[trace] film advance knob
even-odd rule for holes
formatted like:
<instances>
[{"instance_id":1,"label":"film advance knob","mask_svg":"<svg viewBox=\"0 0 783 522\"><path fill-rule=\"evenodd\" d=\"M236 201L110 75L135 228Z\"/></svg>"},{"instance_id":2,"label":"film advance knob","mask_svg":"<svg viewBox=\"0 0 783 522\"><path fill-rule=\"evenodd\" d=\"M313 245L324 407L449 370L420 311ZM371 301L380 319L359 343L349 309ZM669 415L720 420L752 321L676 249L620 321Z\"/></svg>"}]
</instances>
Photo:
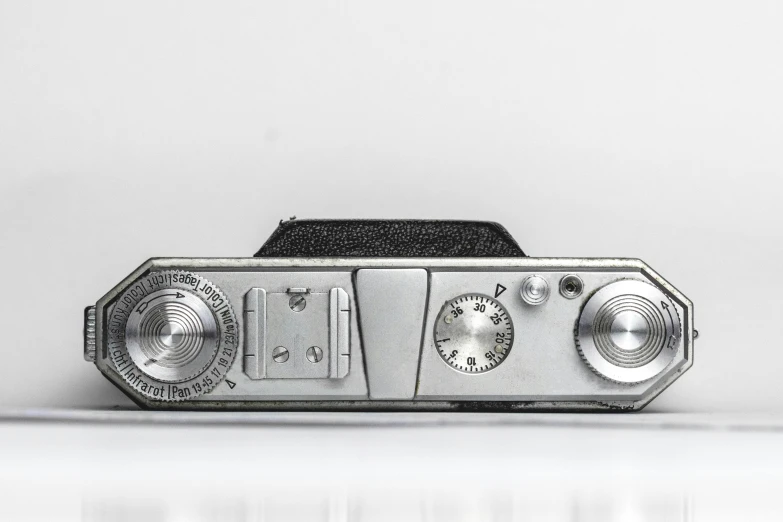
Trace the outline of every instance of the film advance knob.
<instances>
[{"instance_id":1,"label":"film advance knob","mask_svg":"<svg viewBox=\"0 0 783 522\"><path fill-rule=\"evenodd\" d=\"M657 375L666 368L676 355L682 335L679 318L676 309L668 297L655 287L642 281L624 280L606 285L590 297L582 310L576 332L576 345L582 357L594 371L603 377L616 382L629 384L641 382Z\"/></svg>"},{"instance_id":2,"label":"film advance knob","mask_svg":"<svg viewBox=\"0 0 783 522\"><path fill-rule=\"evenodd\" d=\"M235 358L239 342L237 323L233 310L227 298L215 285L193 272L165 271L150 274L136 282L119 298L108 319L108 353L117 371L130 386L149 398L161 400L184 400L209 392L222 380Z\"/></svg>"}]
</instances>

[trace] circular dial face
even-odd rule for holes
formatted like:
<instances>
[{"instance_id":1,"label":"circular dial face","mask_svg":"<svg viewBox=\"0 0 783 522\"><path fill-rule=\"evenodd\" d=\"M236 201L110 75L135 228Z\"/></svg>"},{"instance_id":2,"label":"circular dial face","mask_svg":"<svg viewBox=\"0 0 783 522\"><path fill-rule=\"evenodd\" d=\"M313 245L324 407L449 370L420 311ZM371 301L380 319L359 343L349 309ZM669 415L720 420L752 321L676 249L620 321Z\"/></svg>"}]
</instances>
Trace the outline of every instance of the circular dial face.
<instances>
[{"instance_id":1,"label":"circular dial face","mask_svg":"<svg viewBox=\"0 0 783 522\"><path fill-rule=\"evenodd\" d=\"M576 332L576 345L582 357L595 372L609 380L630 384L641 382L659 374L673 361L681 344L682 332L678 313L670 299L657 288L645 282L634 280L624 280L608 284L597 291L588 299L581 313Z\"/></svg>"},{"instance_id":2,"label":"circular dial face","mask_svg":"<svg viewBox=\"0 0 783 522\"><path fill-rule=\"evenodd\" d=\"M505 308L497 301L487 296L479 294L466 294L447 301L441 310L435 325L435 345L443 360L457 370L468 373L480 373L488 371L496 367L506 359L512 347L514 331L512 322Z\"/></svg>"},{"instance_id":3,"label":"circular dial face","mask_svg":"<svg viewBox=\"0 0 783 522\"><path fill-rule=\"evenodd\" d=\"M178 271L164 271L151 273L135 282L120 296L107 317L107 351L116 371L130 387L151 400L179 401L193 398L209 392L222 381L234 361L239 345L238 323L227 297L213 284L197 274Z\"/></svg>"}]
</instances>

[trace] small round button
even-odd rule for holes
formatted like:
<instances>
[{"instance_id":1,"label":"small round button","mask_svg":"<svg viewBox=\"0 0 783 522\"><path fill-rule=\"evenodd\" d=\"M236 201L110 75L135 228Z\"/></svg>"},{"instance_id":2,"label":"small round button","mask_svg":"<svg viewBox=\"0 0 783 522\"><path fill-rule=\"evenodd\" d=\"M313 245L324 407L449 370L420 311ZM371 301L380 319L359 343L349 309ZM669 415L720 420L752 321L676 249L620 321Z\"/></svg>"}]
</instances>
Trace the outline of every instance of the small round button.
<instances>
[{"instance_id":1,"label":"small round button","mask_svg":"<svg viewBox=\"0 0 783 522\"><path fill-rule=\"evenodd\" d=\"M559 285L560 294L567 299L574 299L578 297L582 294L584 288L584 284L581 278L574 274L569 274L562 278Z\"/></svg>"},{"instance_id":2,"label":"small round button","mask_svg":"<svg viewBox=\"0 0 783 522\"><path fill-rule=\"evenodd\" d=\"M520 289L520 294L522 298L527 304L535 306L543 304L548 298L550 294L549 285L545 279L537 275L532 275L525 278L522 283Z\"/></svg>"}]
</instances>

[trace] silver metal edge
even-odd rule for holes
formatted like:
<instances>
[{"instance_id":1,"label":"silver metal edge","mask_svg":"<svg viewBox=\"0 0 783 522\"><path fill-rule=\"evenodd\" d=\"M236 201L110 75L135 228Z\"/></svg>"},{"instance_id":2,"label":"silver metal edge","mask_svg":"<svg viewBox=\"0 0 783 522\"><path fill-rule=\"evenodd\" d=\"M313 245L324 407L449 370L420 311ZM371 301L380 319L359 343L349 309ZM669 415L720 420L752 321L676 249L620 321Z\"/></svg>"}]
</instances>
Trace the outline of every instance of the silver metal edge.
<instances>
[{"instance_id":1,"label":"silver metal edge","mask_svg":"<svg viewBox=\"0 0 783 522\"><path fill-rule=\"evenodd\" d=\"M564 268L596 269L607 268L650 269L643 261L633 258L535 258L524 258L151 258L143 266L165 269L237 270L251 268L297 268L316 269L320 267L327 268L353 268L376 267L405 268L453 268L457 269L474 268L499 268L512 267L560 270Z\"/></svg>"},{"instance_id":2,"label":"silver metal edge","mask_svg":"<svg viewBox=\"0 0 783 522\"><path fill-rule=\"evenodd\" d=\"M694 352L693 348L694 334L693 303L665 279L644 262L640 272L667 291L671 297L685 310L682 319L684 362L674 372L670 371L667 377L660 379L657 386L649 391L647 396L637 401L637 409L642 409L693 366Z\"/></svg>"},{"instance_id":3,"label":"silver metal edge","mask_svg":"<svg viewBox=\"0 0 783 522\"><path fill-rule=\"evenodd\" d=\"M410 401L415 407L406 402L388 401L258 401L250 405L241 402L207 401L175 403L168 404L149 401L137 396L112 369L105 356L106 348L103 336L104 309L132 283L150 270L178 269L204 271L227 271L249 269L277 268L330 269L338 268L355 269L367 267L422 268L464 270L494 268L530 268L558 271L567 268L584 270L617 269L637 270L668 292L686 310L682 319L684 362L674 371L669 371L645 397L630 401L533 401L529 402L509 401L507 406L499 405L495 408L510 411L638 411L646 406L693 365L693 303L642 260L635 258L526 258L150 258L101 298L96 304L96 345L101 351L95 362L100 371L136 403L151 409L172 409L295 410L299 409L338 410L374 410L469 411L468 405L477 401Z\"/></svg>"}]
</instances>

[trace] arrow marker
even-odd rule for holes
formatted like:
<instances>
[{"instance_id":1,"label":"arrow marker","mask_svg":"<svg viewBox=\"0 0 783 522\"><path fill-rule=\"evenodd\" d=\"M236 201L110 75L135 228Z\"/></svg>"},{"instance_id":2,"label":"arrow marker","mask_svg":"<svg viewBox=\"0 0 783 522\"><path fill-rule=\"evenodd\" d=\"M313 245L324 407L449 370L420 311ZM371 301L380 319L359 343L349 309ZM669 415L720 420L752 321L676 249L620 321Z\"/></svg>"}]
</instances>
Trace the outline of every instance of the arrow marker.
<instances>
[{"instance_id":1,"label":"arrow marker","mask_svg":"<svg viewBox=\"0 0 783 522\"><path fill-rule=\"evenodd\" d=\"M670 318L671 325L672 329L673 332L674 330L674 325L672 313L667 303L663 301L661 301L661 303L662 307L666 310Z\"/></svg>"},{"instance_id":2,"label":"arrow marker","mask_svg":"<svg viewBox=\"0 0 783 522\"><path fill-rule=\"evenodd\" d=\"M229 386L231 390L232 389L236 386L236 383L233 382L227 379L226 378L226 382Z\"/></svg>"},{"instance_id":3,"label":"arrow marker","mask_svg":"<svg viewBox=\"0 0 783 522\"><path fill-rule=\"evenodd\" d=\"M184 298L186 296L178 291L174 294L163 294L155 297L147 301L142 303L139 307L137 311L141 315L148 307L152 301L165 297L174 297L178 299Z\"/></svg>"},{"instance_id":4,"label":"arrow marker","mask_svg":"<svg viewBox=\"0 0 783 522\"><path fill-rule=\"evenodd\" d=\"M496 298L504 292L507 288L504 286L498 283L496 287L496 289L494 297Z\"/></svg>"}]
</instances>

